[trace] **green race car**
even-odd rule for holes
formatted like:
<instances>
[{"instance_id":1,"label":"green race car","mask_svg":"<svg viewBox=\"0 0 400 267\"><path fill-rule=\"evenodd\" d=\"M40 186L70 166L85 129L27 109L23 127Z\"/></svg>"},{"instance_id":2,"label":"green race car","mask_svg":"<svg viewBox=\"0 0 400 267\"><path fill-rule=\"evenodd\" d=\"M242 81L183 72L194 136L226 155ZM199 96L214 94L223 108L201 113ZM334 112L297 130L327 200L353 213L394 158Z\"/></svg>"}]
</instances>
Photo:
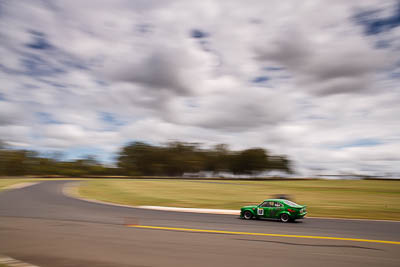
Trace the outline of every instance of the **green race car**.
<instances>
[{"instance_id":1,"label":"green race car","mask_svg":"<svg viewBox=\"0 0 400 267\"><path fill-rule=\"evenodd\" d=\"M265 218L274 218L278 219L282 222L286 222L293 221L297 219L302 219L307 214L306 210L306 206L299 205L291 201L284 199L266 199L260 205L246 206L241 208L240 217L248 220L254 218L258 219Z\"/></svg>"}]
</instances>

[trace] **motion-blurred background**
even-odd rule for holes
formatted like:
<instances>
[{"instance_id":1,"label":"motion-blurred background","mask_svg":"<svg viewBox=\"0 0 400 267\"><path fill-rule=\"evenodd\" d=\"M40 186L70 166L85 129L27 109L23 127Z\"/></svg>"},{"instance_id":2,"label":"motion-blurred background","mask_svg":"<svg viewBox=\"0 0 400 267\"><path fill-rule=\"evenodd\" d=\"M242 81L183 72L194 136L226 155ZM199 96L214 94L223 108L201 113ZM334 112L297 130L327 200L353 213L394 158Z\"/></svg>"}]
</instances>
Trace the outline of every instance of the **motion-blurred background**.
<instances>
[{"instance_id":1,"label":"motion-blurred background","mask_svg":"<svg viewBox=\"0 0 400 267\"><path fill-rule=\"evenodd\" d=\"M0 267L25 266L21 261L44 267L99 266L263 266L399 266L400 174L400 1L352 0L291 0L280 1L240 0L0 0ZM246 206L247 219L257 217L261 220L239 220L240 210ZM301 205L289 204L282 207L275 198L289 199ZM267 207L257 205L270 198Z\"/></svg>"},{"instance_id":2,"label":"motion-blurred background","mask_svg":"<svg viewBox=\"0 0 400 267\"><path fill-rule=\"evenodd\" d=\"M73 1L19 1L1 0L0 5L0 132L3 174L63 174L59 169L72 164L93 165L94 160L104 165L93 168L93 172L109 172L108 167L124 166L130 173L176 175L189 172L222 170L231 173L253 173L266 170L289 171L296 177L347 176L400 177L399 92L400 2L396 1L267 1ZM157 161L150 171L141 166L139 170L127 165L127 155L136 149L148 149L151 157L162 157L162 153L186 152L181 170L167 170L162 166L178 160L179 156L166 162ZM241 157L260 155L261 162L271 155L269 164L256 163L251 167L243 167L221 160L221 164L213 162L216 154L223 155L228 150Z\"/></svg>"}]
</instances>

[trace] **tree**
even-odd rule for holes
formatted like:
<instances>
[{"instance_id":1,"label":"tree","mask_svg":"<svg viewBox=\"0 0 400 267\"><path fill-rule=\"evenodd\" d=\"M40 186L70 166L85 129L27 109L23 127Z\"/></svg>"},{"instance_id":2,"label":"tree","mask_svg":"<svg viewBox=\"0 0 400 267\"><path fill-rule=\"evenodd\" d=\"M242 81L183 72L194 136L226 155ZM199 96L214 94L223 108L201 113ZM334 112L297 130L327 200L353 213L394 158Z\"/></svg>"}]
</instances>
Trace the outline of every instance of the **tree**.
<instances>
[{"instance_id":1,"label":"tree","mask_svg":"<svg viewBox=\"0 0 400 267\"><path fill-rule=\"evenodd\" d=\"M285 156L281 156L283 155L279 156L271 156L269 159L269 165L268 170L277 170L288 173L292 174L293 173L292 166L292 162Z\"/></svg>"},{"instance_id":2,"label":"tree","mask_svg":"<svg viewBox=\"0 0 400 267\"><path fill-rule=\"evenodd\" d=\"M175 142L171 142L164 148L165 154L165 173L170 176L181 176L185 173L192 172L198 172L204 169L204 161L201 154L200 150L198 148L198 144L192 143Z\"/></svg>"},{"instance_id":3,"label":"tree","mask_svg":"<svg viewBox=\"0 0 400 267\"><path fill-rule=\"evenodd\" d=\"M269 165L267 151L261 148L254 148L250 149L244 150L232 156L231 167L231 172L238 174L253 174L267 170Z\"/></svg>"},{"instance_id":4,"label":"tree","mask_svg":"<svg viewBox=\"0 0 400 267\"><path fill-rule=\"evenodd\" d=\"M153 146L140 142L134 142L123 148L119 155L118 160L118 165L126 175L159 175L165 167L164 164L164 154L161 148Z\"/></svg>"},{"instance_id":5,"label":"tree","mask_svg":"<svg viewBox=\"0 0 400 267\"><path fill-rule=\"evenodd\" d=\"M214 173L222 172L225 171L229 171L230 167L230 163L231 153L228 148L229 147L225 144L216 144L213 149L209 150L203 152L204 162L204 166L206 171L210 171Z\"/></svg>"},{"instance_id":6,"label":"tree","mask_svg":"<svg viewBox=\"0 0 400 267\"><path fill-rule=\"evenodd\" d=\"M107 167L98 162L94 156L87 156L82 159L68 161L62 160L62 156L56 157L49 154L39 154L35 151L23 150L15 150L7 148L0 142L0 175L14 176L21 175L54 175L77 176L121 174L125 175L166 176L181 176L186 173L197 173L202 171L221 172L231 172L235 174L246 174L253 175L264 171L279 170L291 173L291 163L286 156L279 156L269 155L265 149L259 148L253 148L240 151L230 151L226 145L220 144L210 149L201 149L199 143L188 143L175 141L159 146L151 145L141 142L134 142L122 148L117 158L118 168Z\"/></svg>"}]
</instances>

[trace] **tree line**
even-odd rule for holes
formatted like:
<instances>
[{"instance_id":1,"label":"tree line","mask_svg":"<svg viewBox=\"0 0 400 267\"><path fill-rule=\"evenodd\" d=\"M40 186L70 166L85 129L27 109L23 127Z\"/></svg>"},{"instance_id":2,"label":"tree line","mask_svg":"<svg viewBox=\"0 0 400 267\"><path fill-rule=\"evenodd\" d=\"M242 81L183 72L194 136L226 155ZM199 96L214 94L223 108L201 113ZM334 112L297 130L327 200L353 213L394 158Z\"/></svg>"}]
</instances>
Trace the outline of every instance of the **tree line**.
<instances>
[{"instance_id":1,"label":"tree line","mask_svg":"<svg viewBox=\"0 0 400 267\"><path fill-rule=\"evenodd\" d=\"M221 173L227 173L247 175L255 175L263 172L276 170L288 173L292 172L291 163L287 157L282 155L272 155L266 150L262 148L253 148L237 151L233 151L223 144L217 145L209 149L201 148L200 144L194 143L172 142L162 145L152 145L141 142L133 142L121 148L117 156L115 166L108 166L99 162L92 155L81 159L67 161L55 156L46 156L34 151L26 150L16 150L0 146L0 176L38 175L43 176L52 176L52 175L81 177L86 176L109 176L113 175L136 176L171 176L178 177L187 174L194 174L204 172L208 172L215 176Z\"/></svg>"}]
</instances>

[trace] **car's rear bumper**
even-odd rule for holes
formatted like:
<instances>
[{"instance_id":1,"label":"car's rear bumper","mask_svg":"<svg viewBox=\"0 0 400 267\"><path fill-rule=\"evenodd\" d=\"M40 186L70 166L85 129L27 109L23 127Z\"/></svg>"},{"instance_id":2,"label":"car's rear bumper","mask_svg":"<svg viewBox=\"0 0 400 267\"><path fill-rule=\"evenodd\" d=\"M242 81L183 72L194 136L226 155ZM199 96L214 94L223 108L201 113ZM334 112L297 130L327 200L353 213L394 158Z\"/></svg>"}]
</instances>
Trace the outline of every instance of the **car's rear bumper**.
<instances>
[{"instance_id":1,"label":"car's rear bumper","mask_svg":"<svg viewBox=\"0 0 400 267\"><path fill-rule=\"evenodd\" d=\"M296 219L303 219L307 214L307 212L304 212L295 216Z\"/></svg>"}]
</instances>

